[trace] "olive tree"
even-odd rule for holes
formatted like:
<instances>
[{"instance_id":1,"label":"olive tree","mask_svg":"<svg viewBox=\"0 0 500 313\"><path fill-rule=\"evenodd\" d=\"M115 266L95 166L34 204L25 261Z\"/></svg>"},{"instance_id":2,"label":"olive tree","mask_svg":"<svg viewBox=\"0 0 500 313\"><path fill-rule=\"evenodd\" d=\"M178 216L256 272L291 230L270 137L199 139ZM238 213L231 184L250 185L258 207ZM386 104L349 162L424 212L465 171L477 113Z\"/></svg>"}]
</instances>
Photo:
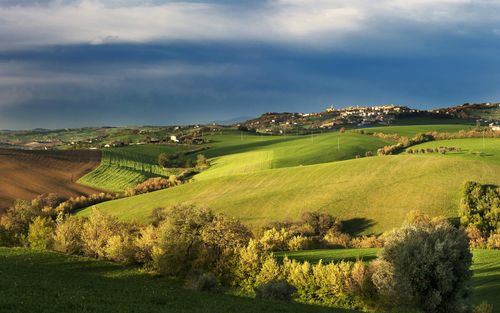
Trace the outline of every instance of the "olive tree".
<instances>
[{"instance_id":1,"label":"olive tree","mask_svg":"<svg viewBox=\"0 0 500 313\"><path fill-rule=\"evenodd\" d=\"M416 218L413 223L408 223L401 228L392 232L388 237L383 250L378 260L375 272L372 278L375 285L389 306L404 307L419 309L427 313L470 312L469 295L469 283L471 276L470 269L472 258L466 233L461 229L457 229L444 219Z\"/></svg>"}]
</instances>

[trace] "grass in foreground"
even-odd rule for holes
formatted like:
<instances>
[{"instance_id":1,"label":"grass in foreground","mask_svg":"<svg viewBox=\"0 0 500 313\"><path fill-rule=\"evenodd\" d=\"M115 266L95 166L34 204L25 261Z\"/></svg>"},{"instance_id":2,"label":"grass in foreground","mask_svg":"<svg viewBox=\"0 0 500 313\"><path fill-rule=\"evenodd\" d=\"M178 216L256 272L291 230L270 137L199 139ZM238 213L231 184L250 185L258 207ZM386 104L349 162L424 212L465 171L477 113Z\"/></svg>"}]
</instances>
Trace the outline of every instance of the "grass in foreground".
<instances>
[{"instance_id":1,"label":"grass in foreground","mask_svg":"<svg viewBox=\"0 0 500 313\"><path fill-rule=\"evenodd\" d=\"M215 294L185 290L161 277L154 277L136 269L98 260L63 255L58 253L37 251L21 248L0 248L0 312L7 312L184 312L308 312L348 313L353 311L292 303L264 301L221 294Z\"/></svg>"},{"instance_id":2,"label":"grass in foreground","mask_svg":"<svg viewBox=\"0 0 500 313\"><path fill-rule=\"evenodd\" d=\"M500 312L500 250L473 250L473 267L472 265L473 274L472 284L473 290L473 301L476 304L486 301L494 306L495 312ZM291 259L295 259L299 261L307 261L315 263L322 259L325 262L347 260L352 261L357 259L361 259L368 261L375 259L380 249L373 249L332 249L310 250L291 252L281 252L276 254L277 258L281 259L286 255Z\"/></svg>"}]
</instances>

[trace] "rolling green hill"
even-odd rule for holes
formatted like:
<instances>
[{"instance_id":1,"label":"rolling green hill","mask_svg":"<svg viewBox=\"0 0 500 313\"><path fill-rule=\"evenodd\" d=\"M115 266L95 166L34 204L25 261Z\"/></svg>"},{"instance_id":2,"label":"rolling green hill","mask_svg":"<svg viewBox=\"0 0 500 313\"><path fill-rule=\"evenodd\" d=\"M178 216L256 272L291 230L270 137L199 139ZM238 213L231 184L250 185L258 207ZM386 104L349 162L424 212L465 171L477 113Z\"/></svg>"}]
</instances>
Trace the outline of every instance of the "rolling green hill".
<instances>
[{"instance_id":1,"label":"rolling green hill","mask_svg":"<svg viewBox=\"0 0 500 313\"><path fill-rule=\"evenodd\" d=\"M400 125L377 127L372 127L364 129L365 132L370 133L375 133L398 134L402 136L413 137L419 133L436 132L442 132L453 133L458 132L461 130L468 130L472 129L475 125L461 124L425 124L423 125Z\"/></svg>"},{"instance_id":2,"label":"rolling green hill","mask_svg":"<svg viewBox=\"0 0 500 313\"><path fill-rule=\"evenodd\" d=\"M480 160L500 164L500 138L467 138L465 139L458 139L434 141L428 142L411 147L413 150L418 149L445 147L458 147L462 149L459 151L454 151L448 152L442 157L457 157L472 160ZM432 155L439 155L438 152Z\"/></svg>"},{"instance_id":3,"label":"rolling green hill","mask_svg":"<svg viewBox=\"0 0 500 313\"><path fill-rule=\"evenodd\" d=\"M137 185L151 177L167 177L172 174L176 173L175 171L167 170L159 166L157 162L157 158L160 153L174 153L179 151L189 149L185 146L149 145L134 145L130 146L117 148L107 148L102 151L101 165L91 172L81 178L78 182L82 184L106 190L118 192Z\"/></svg>"},{"instance_id":4,"label":"rolling green hill","mask_svg":"<svg viewBox=\"0 0 500 313\"><path fill-rule=\"evenodd\" d=\"M223 212L241 219L246 222L257 224L274 220L297 219L302 212L319 210L329 212L344 220L350 220L351 231L381 232L400 225L409 210L419 210L433 215L456 216L461 186L465 180L472 180L488 183L500 184L500 165L490 162L444 157L437 155L397 155L393 156L374 157L305 166L264 170L250 173L200 180L173 188L133 197L102 203L97 206L109 213L128 219L146 220L153 208L161 206L168 206L181 202L189 202L204 206L208 206L219 212ZM79 214L89 214L90 209L86 209Z\"/></svg>"},{"instance_id":5,"label":"rolling green hill","mask_svg":"<svg viewBox=\"0 0 500 313\"><path fill-rule=\"evenodd\" d=\"M151 275L139 269L82 257L67 256L62 254L19 248L0 248L0 312L130 312L136 313L147 312L239 312L243 313L264 312L317 312L346 313L354 311L293 303L268 301L182 289L179 285L164 278Z\"/></svg>"},{"instance_id":6,"label":"rolling green hill","mask_svg":"<svg viewBox=\"0 0 500 313\"><path fill-rule=\"evenodd\" d=\"M272 168L280 168L323 163L342 160L353 159L357 155L364 155L369 150L375 153L377 149L390 143L386 141L370 136L353 133L346 133L342 134L336 132L309 136L265 137L253 135L248 135L242 139L234 138L237 134L226 135L226 138L221 137L213 149L208 150L205 154L209 157L214 157L211 161L213 167L196 176L196 180L201 180L235 174L249 173Z\"/></svg>"}]
</instances>

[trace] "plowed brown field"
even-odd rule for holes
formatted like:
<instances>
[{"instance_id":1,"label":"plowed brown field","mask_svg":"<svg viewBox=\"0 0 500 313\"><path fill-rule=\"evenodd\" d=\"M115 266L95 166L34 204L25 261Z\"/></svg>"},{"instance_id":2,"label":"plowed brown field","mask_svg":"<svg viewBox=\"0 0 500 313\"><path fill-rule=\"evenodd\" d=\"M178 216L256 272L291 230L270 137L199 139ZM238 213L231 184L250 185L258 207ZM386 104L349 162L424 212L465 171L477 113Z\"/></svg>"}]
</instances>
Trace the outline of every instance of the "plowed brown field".
<instances>
[{"instance_id":1,"label":"plowed brown field","mask_svg":"<svg viewBox=\"0 0 500 313\"><path fill-rule=\"evenodd\" d=\"M98 192L98 190L75 183L78 179L99 165L100 159L100 152L88 150L76 151L36 151L5 149L0 149L0 208L4 208L10 206L15 199L25 199L29 200L43 193L55 193L59 195L67 197L94 193Z\"/></svg>"}]
</instances>

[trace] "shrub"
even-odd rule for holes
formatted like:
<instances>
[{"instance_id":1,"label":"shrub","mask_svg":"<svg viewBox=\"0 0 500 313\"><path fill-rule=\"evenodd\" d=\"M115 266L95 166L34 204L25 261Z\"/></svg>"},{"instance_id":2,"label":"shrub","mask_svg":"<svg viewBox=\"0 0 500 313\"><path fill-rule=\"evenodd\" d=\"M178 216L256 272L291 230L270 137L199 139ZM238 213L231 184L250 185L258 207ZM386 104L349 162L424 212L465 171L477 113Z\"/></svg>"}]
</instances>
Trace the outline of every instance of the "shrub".
<instances>
[{"instance_id":1,"label":"shrub","mask_svg":"<svg viewBox=\"0 0 500 313\"><path fill-rule=\"evenodd\" d=\"M293 237L288 241L288 249L291 251L296 251L303 250L307 249L310 245L311 243L310 239L304 236L300 235L297 235Z\"/></svg>"},{"instance_id":2,"label":"shrub","mask_svg":"<svg viewBox=\"0 0 500 313\"><path fill-rule=\"evenodd\" d=\"M57 220L53 238L54 240L53 249L57 251L69 254L80 254L83 252L83 248L84 244L82 238L82 231L85 220L79 217L69 216L65 218L61 215Z\"/></svg>"},{"instance_id":3,"label":"shrub","mask_svg":"<svg viewBox=\"0 0 500 313\"><path fill-rule=\"evenodd\" d=\"M330 229L326 234L323 239L328 246L333 247L347 248L350 247L351 243L351 237L347 234L334 229Z\"/></svg>"},{"instance_id":4,"label":"shrub","mask_svg":"<svg viewBox=\"0 0 500 313\"><path fill-rule=\"evenodd\" d=\"M12 245L12 240L11 235L7 229L2 225L0 223L0 246L2 246L7 247Z\"/></svg>"},{"instance_id":5,"label":"shrub","mask_svg":"<svg viewBox=\"0 0 500 313\"><path fill-rule=\"evenodd\" d=\"M389 235L379 259L379 263L373 281L387 301L387 305L420 309L426 312L469 312L469 294L468 285L471 275L469 268L472 262L472 258L466 233L462 230L455 228L447 222L442 220L433 220L429 218L430 222L424 223L421 218L418 223L407 225Z\"/></svg>"},{"instance_id":6,"label":"shrub","mask_svg":"<svg viewBox=\"0 0 500 313\"><path fill-rule=\"evenodd\" d=\"M135 240L135 244L136 250L135 259L140 263L144 264L148 266L152 265L153 257L155 249L158 243L158 239L157 230L153 225L149 225L140 229L137 237Z\"/></svg>"},{"instance_id":7,"label":"shrub","mask_svg":"<svg viewBox=\"0 0 500 313\"><path fill-rule=\"evenodd\" d=\"M496 232L491 234L487 241L487 248L492 249L500 249L500 227L499 230Z\"/></svg>"},{"instance_id":8,"label":"shrub","mask_svg":"<svg viewBox=\"0 0 500 313\"><path fill-rule=\"evenodd\" d=\"M303 226L308 225L313 229L313 233L309 235L316 235L322 237L331 229L339 231L341 230L341 224L340 220L327 213L323 212L304 212L301 216L300 222Z\"/></svg>"},{"instance_id":9,"label":"shrub","mask_svg":"<svg viewBox=\"0 0 500 313\"><path fill-rule=\"evenodd\" d=\"M288 301L292 300L293 296L297 289L285 280L272 280L261 284L255 289L256 297L260 299Z\"/></svg>"},{"instance_id":10,"label":"shrub","mask_svg":"<svg viewBox=\"0 0 500 313\"><path fill-rule=\"evenodd\" d=\"M108 239L107 244L105 249L106 257L107 258L113 261L126 264L131 264L135 262L136 248L134 241L132 236L125 231L124 230L121 234L117 234L112 236Z\"/></svg>"},{"instance_id":11,"label":"shrub","mask_svg":"<svg viewBox=\"0 0 500 313\"><path fill-rule=\"evenodd\" d=\"M82 239L84 243L84 252L86 255L98 258L104 258L106 255L106 250L109 239L117 233L119 232L121 226L116 217L105 214L96 208L93 208L90 218L84 223L82 231Z\"/></svg>"},{"instance_id":12,"label":"shrub","mask_svg":"<svg viewBox=\"0 0 500 313\"><path fill-rule=\"evenodd\" d=\"M186 274L204 264L203 253L203 242L201 237L201 233L204 227L212 221L214 217L210 210L197 208L191 205L185 204L181 204L173 207L165 211L165 218L158 228L158 251L153 257L156 268L159 272L169 276L180 277L185 277Z\"/></svg>"},{"instance_id":13,"label":"shrub","mask_svg":"<svg viewBox=\"0 0 500 313\"><path fill-rule=\"evenodd\" d=\"M474 182L466 182L462 190L462 199L461 199L459 212L461 223L465 226L472 224L476 226L481 232L487 236L492 232L494 232L500 225L500 187L489 185L484 185Z\"/></svg>"},{"instance_id":14,"label":"shrub","mask_svg":"<svg viewBox=\"0 0 500 313\"><path fill-rule=\"evenodd\" d=\"M168 179L161 177L157 177L151 178L139 184L135 187L127 190L126 192L126 196L132 196L145 193L163 189L179 185L182 183L175 175L171 175Z\"/></svg>"},{"instance_id":15,"label":"shrub","mask_svg":"<svg viewBox=\"0 0 500 313\"><path fill-rule=\"evenodd\" d=\"M210 164L207 158L202 154L198 154L197 157L196 162L197 167L201 168L205 168L210 166Z\"/></svg>"},{"instance_id":16,"label":"shrub","mask_svg":"<svg viewBox=\"0 0 500 313\"><path fill-rule=\"evenodd\" d=\"M35 218L31 224L30 223L27 239L30 247L36 249L48 249L52 246L53 240L53 229L54 229L52 220L39 216Z\"/></svg>"},{"instance_id":17,"label":"shrub","mask_svg":"<svg viewBox=\"0 0 500 313\"><path fill-rule=\"evenodd\" d=\"M211 273L204 273L200 275L193 275L186 280L186 286L187 288L199 291L218 292L222 291L222 287L220 283L217 279L215 275Z\"/></svg>"},{"instance_id":18,"label":"shrub","mask_svg":"<svg viewBox=\"0 0 500 313\"><path fill-rule=\"evenodd\" d=\"M486 240L484 236L480 230L475 225L471 224L470 223L465 230L469 239L471 247L476 248L485 248L486 246Z\"/></svg>"},{"instance_id":19,"label":"shrub","mask_svg":"<svg viewBox=\"0 0 500 313\"><path fill-rule=\"evenodd\" d=\"M288 249L288 241L292 238L293 234L285 228L278 230L275 228L271 228L273 229L266 230L260 240L264 250L269 251L283 251Z\"/></svg>"},{"instance_id":20,"label":"shrub","mask_svg":"<svg viewBox=\"0 0 500 313\"><path fill-rule=\"evenodd\" d=\"M383 247L384 242L383 239L376 236L363 236L361 237L356 237L352 238L350 242L350 246L354 248L379 248Z\"/></svg>"},{"instance_id":21,"label":"shrub","mask_svg":"<svg viewBox=\"0 0 500 313\"><path fill-rule=\"evenodd\" d=\"M482 302L482 303L474 307L473 313L493 313L493 305L490 304L486 302Z\"/></svg>"},{"instance_id":22,"label":"shrub","mask_svg":"<svg viewBox=\"0 0 500 313\"><path fill-rule=\"evenodd\" d=\"M237 261L236 265L233 269L233 273L235 278L233 284L239 287L244 291L249 292L254 292L254 288L256 287L256 283L257 277L261 271L262 265L266 259L266 254L260 242L256 240L251 239L246 247L237 248Z\"/></svg>"},{"instance_id":23,"label":"shrub","mask_svg":"<svg viewBox=\"0 0 500 313\"><path fill-rule=\"evenodd\" d=\"M369 150L370 151L368 151L365 153L365 157L369 157L373 156L373 152Z\"/></svg>"}]
</instances>

